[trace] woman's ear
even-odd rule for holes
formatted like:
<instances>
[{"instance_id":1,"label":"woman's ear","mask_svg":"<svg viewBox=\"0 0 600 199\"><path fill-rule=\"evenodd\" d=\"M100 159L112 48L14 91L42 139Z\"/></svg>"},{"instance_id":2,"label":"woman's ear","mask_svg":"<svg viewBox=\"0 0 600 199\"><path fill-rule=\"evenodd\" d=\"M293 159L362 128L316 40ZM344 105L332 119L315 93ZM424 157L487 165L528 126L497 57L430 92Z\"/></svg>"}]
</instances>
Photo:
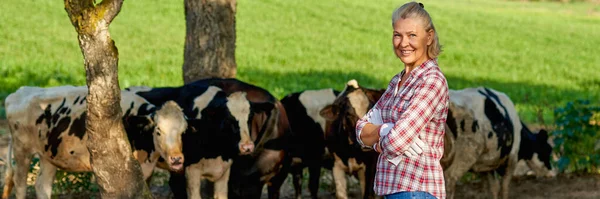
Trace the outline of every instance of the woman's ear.
<instances>
[{"instance_id":1,"label":"woman's ear","mask_svg":"<svg viewBox=\"0 0 600 199\"><path fill-rule=\"evenodd\" d=\"M427 46L430 46L433 42L434 37L435 35L435 31L432 29L427 32L427 37L428 41L427 42Z\"/></svg>"}]
</instances>

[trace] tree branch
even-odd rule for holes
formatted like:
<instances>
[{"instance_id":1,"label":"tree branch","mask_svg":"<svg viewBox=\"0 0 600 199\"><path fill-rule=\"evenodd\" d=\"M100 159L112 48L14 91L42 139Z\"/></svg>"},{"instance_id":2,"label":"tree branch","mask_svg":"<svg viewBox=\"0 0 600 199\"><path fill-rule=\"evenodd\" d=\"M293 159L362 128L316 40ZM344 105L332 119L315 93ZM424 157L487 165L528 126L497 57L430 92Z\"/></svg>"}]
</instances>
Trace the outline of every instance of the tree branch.
<instances>
[{"instance_id":1,"label":"tree branch","mask_svg":"<svg viewBox=\"0 0 600 199\"><path fill-rule=\"evenodd\" d=\"M96 9L102 13L104 13L103 18L106 22L110 24L115 17L117 16L121 9L124 0L103 0L97 7Z\"/></svg>"},{"instance_id":2,"label":"tree branch","mask_svg":"<svg viewBox=\"0 0 600 199\"><path fill-rule=\"evenodd\" d=\"M64 1L65 7L65 9L68 14L69 17L72 24L76 29L79 32L83 19L83 15L85 11L93 8L94 6L94 0L66 0Z\"/></svg>"}]
</instances>

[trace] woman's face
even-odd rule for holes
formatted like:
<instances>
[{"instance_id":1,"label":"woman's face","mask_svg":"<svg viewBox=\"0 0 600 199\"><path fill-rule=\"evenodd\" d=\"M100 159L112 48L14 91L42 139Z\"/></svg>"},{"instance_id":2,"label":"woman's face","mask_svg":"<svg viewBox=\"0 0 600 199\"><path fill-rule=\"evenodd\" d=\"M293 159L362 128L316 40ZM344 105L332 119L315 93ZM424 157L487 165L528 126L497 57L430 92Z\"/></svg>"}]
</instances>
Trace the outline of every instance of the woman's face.
<instances>
[{"instance_id":1,"label":"woman's face","mask_svg":"<svg viewBox=\"0 0 600 199\"><path fill-rule=\"evenodd\" d=\"M406 66L413 67L418 66L429 59L427 48L433 42L433 31L426 32L423 21L416 18L409 18L405 19L400 19L394 23L393 40L394 51L397 56Z\"/></svg>"}]
</instances>

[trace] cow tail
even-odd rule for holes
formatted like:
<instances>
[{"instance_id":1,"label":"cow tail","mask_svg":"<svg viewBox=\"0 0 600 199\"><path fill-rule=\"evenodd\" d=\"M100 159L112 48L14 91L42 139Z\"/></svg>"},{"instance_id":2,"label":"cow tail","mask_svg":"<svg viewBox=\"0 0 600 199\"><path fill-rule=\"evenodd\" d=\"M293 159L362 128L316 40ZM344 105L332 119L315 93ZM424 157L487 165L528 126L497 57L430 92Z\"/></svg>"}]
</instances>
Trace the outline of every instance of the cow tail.
<instances>
[{"instance_id":1,"label":"cow tail","mask_svg":"<svg viewBox=\"0 0 600 199\"><path fill-rule=\"evenodd\" d=\"M12 166L12 155L13 149L12 144L13 146L12 135L9 141L9 143L7 155L5 163L6 167L5 173L4 184L2 199L8 199L14 186L13 176L14 174Z\"/></svg>"}]
</instances>

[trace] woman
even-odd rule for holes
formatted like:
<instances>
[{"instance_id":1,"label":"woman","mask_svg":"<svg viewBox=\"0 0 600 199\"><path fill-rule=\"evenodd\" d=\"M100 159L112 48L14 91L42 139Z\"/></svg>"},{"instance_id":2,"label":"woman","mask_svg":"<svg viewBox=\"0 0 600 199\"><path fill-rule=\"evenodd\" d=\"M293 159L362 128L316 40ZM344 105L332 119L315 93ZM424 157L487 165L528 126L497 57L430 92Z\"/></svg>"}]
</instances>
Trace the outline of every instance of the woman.
<instances>
[{"instance_id":1,"label":"woman","mask_svg":"<svg viewBox=\"0 0 600 199\"><path fill-rule=\"evenodd\" d=\"M429 15L424 9L422 3L410 2L395 10L392 16L393 34L393 45L395 54L404 64L404 70L393 77L386 91L372 109L361 119L357 123L356 131L359 143L366 147L372 147L380 154L377 165L374 189L376 193L390 199L401 198L445 198L445 192L443 172L440 162L443 154L444 140L444 124L446 120L448 105L448 89L446 80L437 64L437 57L441 51L436 31Z\"/></svg>"}]
</instances>

